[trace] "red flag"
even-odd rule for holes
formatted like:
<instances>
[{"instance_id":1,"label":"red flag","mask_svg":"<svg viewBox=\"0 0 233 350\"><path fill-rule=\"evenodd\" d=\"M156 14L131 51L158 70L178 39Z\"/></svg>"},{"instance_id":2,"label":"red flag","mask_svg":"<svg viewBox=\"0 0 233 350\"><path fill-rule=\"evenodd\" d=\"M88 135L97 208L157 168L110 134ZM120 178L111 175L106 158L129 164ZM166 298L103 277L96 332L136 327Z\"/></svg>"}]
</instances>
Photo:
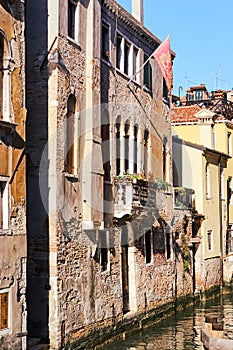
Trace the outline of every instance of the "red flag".
<instances>
[{"instance_id":1,"label":"red flag","mask_svg":"<svg viewBox=\"0 0 233 350\"><path fill-rule=\"evenodd\" d=\"M167 87L169 92L171 91L172 85L172 63L170 45L170 37L168 34L168 36L160 45L155 51L153 55L159 67L166 82Z\"/></svg>"}]
</instances>

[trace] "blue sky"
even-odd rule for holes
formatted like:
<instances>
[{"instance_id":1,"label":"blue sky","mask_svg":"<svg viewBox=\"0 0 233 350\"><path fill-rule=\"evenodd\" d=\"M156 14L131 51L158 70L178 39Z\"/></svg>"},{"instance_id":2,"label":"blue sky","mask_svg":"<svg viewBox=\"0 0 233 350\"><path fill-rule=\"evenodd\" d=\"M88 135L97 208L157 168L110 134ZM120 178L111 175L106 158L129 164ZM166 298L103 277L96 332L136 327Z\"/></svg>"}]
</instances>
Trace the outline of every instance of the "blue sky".
<instances>
[{"instance_id":1,"label":"blue sky","mask_svg":"<svg viewBox=\"0 0 233 350\"><path fill-rule=\"evenodd\" d=\"M178 95L179 86L182 86L184 94L187 87L204 83L206 84L208 90L223 89L233 89L233 0L204 0L198 0L194 1L184 0L144 0L144 25L157 36L160 40L164 40L170 32L171 48L176 54L173 66L173 72L174 82L173 93ZM118 3L131 13L131 0L118 0Z\"/></svg>"}]
</instances>

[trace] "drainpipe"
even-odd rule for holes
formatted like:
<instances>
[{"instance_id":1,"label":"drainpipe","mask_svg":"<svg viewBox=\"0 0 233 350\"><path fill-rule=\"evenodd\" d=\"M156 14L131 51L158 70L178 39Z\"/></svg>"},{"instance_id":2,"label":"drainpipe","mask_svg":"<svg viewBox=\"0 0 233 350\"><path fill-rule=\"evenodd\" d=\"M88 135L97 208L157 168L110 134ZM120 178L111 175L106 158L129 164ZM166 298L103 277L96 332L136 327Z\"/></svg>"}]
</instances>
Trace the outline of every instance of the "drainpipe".
<instances>
[{"instance_id":1,"label":"drainpipe","mask_svg":"<svg viewBox=\"0 0 233 350\"><path fill-rule=\"evenodd\" d=\"M221 181L221 156L220 154L218 165L219 186L219 211L220 229L220 271L221 275L220 284L220 288L222 288L223 284L223 236L222 214L222 207L221 194L222 190Z\"/></svg>"}]
</instances>

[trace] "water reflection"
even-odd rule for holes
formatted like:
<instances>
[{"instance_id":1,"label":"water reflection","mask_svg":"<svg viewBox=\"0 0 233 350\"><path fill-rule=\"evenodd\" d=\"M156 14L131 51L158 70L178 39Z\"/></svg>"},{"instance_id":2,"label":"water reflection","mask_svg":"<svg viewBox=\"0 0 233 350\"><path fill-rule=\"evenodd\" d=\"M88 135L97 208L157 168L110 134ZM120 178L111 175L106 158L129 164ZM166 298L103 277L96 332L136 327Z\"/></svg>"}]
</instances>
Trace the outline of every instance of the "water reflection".
<instances>
[{"instance_id":1,"label":"water reflection","mask_svg":"<svg viewBox=\"0 0 233 350\"><path fill-rule=\"evenodd\" d=\"M199 339L199 333L204 321L205 314L210 313L215 313L222 314L224 322L224 328L229 338L233 338L233 294L231 293L209 300L205 303L199 303L192 307L187 307L183 312L178 312L173 316L168 319L154 325L147 329L133 333L132 335L126 336L125 340L120 341L110 344L103 349L107 350L185 350L195 350L193 349L204 350Z\"/></svg>"}]
</instances>

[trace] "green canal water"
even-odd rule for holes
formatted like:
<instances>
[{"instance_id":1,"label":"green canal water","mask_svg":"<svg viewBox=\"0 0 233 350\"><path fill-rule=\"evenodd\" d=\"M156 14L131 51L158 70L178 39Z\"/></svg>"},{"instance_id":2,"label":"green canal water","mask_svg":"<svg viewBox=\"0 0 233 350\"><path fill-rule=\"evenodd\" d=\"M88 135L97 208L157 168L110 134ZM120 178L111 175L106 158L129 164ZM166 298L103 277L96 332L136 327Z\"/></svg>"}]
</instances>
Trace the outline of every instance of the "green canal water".
<instances>
[{"instance_id":1,"label":"green canal water","mask_svg":"<svg viewBox=\"0 0 233 350\"><path fill-rule=\"evenodd\" d=\"M218 313L223 317L224 325L224 330L229 338L233 340L233 290L232 292L210 299L205 302L201 302L197 303L191 307L187 307L185 310L176 312L176 314L160 322L155 324L148 328L125 336L125 339L110 344L103 349L106 350L195 350L193 349L203 350L199 337L200 330L203 324L206 314Z\"/></svg>"}]
</instances>

